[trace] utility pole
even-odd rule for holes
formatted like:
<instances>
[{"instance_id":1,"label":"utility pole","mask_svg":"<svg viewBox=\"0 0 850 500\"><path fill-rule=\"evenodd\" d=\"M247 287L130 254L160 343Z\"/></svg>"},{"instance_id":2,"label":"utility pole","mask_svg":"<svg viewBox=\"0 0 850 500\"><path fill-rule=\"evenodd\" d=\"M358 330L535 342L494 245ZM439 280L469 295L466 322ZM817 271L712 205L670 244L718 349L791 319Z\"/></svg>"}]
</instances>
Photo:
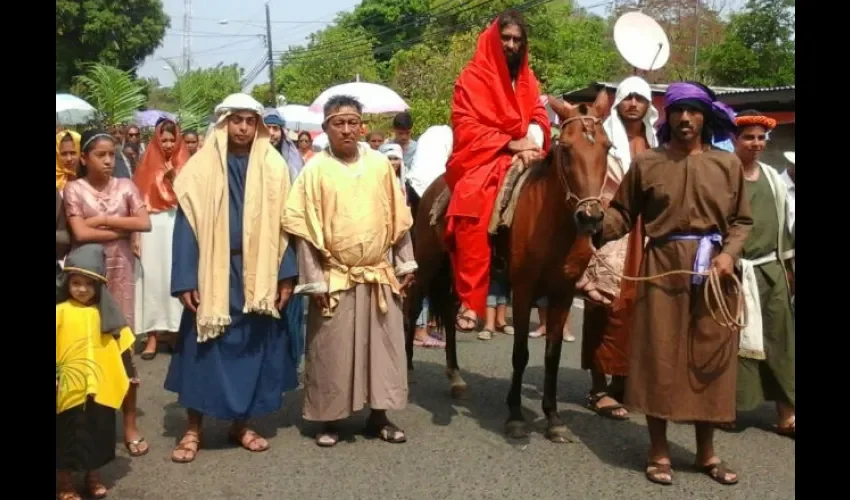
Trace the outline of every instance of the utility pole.
<instances>
[{"instance_id":1,"label":"utility pole","mask_svg":"<svg viewBox=\"0 0 850 500\"><path fill-rule=\"evenodd\" d=\"M699 49L700 15L700 0L696 0L695 11L695 28L694 51L693 74L693 78L695 81L698 80L698 59Z\"/></svg>"},{"instance_id":2,"label":"utility pole","mask_svg":"<svg viewBox=\"0 0 850 500\"><path fill-rule=\"evenodd\" d=\"M184 0L183 38L182 43L183 41L183 71L187 72L190 71L191 61L191 0Z\"/></svg>"},{"instance_id":3,"label":"utility pole","mask_svg":"<svg viewBox=\"0 0 850 500\"><path fill-rule=\"evenodd\" d=\"M272 107L277 107L277 97L276 86L274 76L274 59L272 47L272 40L271 25L269 1L267 0L265 4L266 22L266 39L269 76L269 83L271 96L270 98Z\"/></svg>"}]
</instances>

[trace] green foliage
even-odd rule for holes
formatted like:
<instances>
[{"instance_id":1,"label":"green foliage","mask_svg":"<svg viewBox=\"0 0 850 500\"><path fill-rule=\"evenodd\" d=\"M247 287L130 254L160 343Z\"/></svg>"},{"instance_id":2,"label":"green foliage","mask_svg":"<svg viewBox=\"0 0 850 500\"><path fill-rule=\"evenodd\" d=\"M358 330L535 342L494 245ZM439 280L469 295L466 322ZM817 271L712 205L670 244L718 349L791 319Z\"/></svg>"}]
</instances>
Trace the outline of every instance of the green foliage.
<instances>
[{"instance_id":1,"label":"green foliage","mask_svg":"<svg viewBox=\"0 0 850 500\"><path fill-rule=\"evenodd\" d=\"M362 28L374 42L377 46L398 45L422 35L427 25L427 15L430 9L431 0L364 0L349 16L344 17L343 25L350 28ZM383 62L389 61L392 56L392 52L383 52L376 55L377 60Z\"/></svg>"},{"instance_id":2,"label":"green foliage","mask_svg":"<svg viewBox=\"0 0 850 500\"><path fill-rule=\"evenodd\" d=\"M795 4L794 0L749 0L743 12L733 15L728 27L728 34L724 42L708 49L706 55L711 74L721 84L760 87L791 85L795 83L795 42L794 38Z\"/></svg>"},{"instance_id":3,"label":"green foliage","mask_svg":"<svg viewBox=\"0 0 850 500\"><path fill-rule=\"evenodd\" d=\"M123 70L132 71L160 45L170 24L170 20L163 10L162 0L124 0L119 2L111 0L56 0L56 92L68 91L75 77L85 70L86 65L95 62L111 65Z\"/></svg>"},{"instance_id":4,"label":"green foliage","mask_svg":"<svg viewBox=\"0 0 850 500\"><path fill-rule=\"evenodd\" d=\"M611 39L607 37L605 19L574 10L572 2L559 2L546 5L543 9L532 12L528 17L528 24L534 28L530 35L530 64L541 83L543 92L552 93L560 93L583 87L594 81L603 79L615 73L620 58Z\"/></svg>"},{"instance_id":5,"label":"green foliage","mask_svg":"<svg viewBox=\"0 0 850 500\"><path fill-rule=\"evenodd\" d=\"M359 27L351 28L335 25L317 33L307 47L296 47L282 58L280 68L275 74L276 85L280 93L286 96L288 102L295 103L309 104L323 91L334 85L351 82L359 75L361 81L380 82L378 65L372 53L374 41L365 29Z\"/></svg>"},{"instance_id":6,"label":"green foliage","mask_svg":"<svg viewBox=\"0 0 850 500\"><path fill-rule=\"evenodd\" d=\"M144 84L132 77L129 72L103 64L95 63L88 66L86 73L76 78L75 82L84 98L97 110L96 125L107 128L113 125L125 123L132 121L134 113L142 107L146 101Z\"/></svg>"},{"instance_id":7,"label":"green foliage","mask_svg":"<svg viewBox=\"0 0 850 500\"><path fill-rule=\"evenodd\" d=\"M169 92L169 97L176 105L176 113L178 117L178 121L183 129L204 129L214 108L229 95L241 91L241 79L243 75L242 69L236 64L226 66L219 63L217 67L193 70L187 72L179 70L176 66L171 66L177 78L174 85Z\"/></svg>"}]
</instances>

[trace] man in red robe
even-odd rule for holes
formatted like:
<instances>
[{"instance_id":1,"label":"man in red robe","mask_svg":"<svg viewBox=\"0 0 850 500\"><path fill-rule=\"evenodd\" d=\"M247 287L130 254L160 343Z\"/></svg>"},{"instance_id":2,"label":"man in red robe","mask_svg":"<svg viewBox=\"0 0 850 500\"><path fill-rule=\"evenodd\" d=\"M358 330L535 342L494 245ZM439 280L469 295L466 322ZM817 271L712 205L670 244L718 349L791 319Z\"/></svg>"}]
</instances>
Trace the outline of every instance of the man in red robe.
<instances>
[{"instance_id":1,"label":"man in red robe","mask_svg":"<svg viewBox=\"0 0 850 500\"><path fill-rule=\"evenodd\" d=\"M452 195L448 208L446 237L452 258L456 290L462 305L457 322L458 330L466 332L481 329L489 289L491 250L488 232L488 226L499 188L513 161L520 161L527 165L544 155L549 146L551 129L546 111L540 100L539 84L528 64L528 42L525 22L519 12L509 11L500 15L479 37L475 54L461 73L455 85L451 117L454 136L454 148L447 165L445 178Z\"/></svg>"}]
</instances>

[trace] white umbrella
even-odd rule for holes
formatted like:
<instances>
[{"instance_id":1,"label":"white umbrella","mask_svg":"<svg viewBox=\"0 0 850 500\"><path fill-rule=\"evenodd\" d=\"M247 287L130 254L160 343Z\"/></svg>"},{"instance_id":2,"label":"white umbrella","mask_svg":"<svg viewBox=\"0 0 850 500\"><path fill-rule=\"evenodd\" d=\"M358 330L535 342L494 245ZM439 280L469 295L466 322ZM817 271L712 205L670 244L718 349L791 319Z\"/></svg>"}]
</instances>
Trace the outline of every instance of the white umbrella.
<instances>
[{"instance_id":1,"label":"white umbrella","mask_svg":"<svg viewBox=\"0 0 850 500\"><path fill-rule=\"evenodd\" d=\"M295 131L321 131L323 117L321 113L311 112L307 106L301 105L290 104L277 108L284 120L288 129Z\"/></svg>"},{"instance_id":2,"label":"white umbrella","mask_svg":"<svg viewBox=\"0 0 850 500\"><path fill-rule=\"evenodd\" d=\"M331 97L343 95L354 97L363 105L365 113L378 114L397 112L408 110L409 106L396 92L384 86L365 82L352 82L332 87L324 91L310 106L309 110L318 113L323 113L323 107Z\"/></svg>"},{"instance_id":3,"label":"white umbrella","mask_svg":"<svg viewBox=\"0 0 850 500\"><path fill-rule=\"evenodd\" d=\"M56 117L58 122L64 125L73 125L86 123L92 119L96 113L96 109L84 100L70 94L56 94Z\"/></svg>"}]
</instances>

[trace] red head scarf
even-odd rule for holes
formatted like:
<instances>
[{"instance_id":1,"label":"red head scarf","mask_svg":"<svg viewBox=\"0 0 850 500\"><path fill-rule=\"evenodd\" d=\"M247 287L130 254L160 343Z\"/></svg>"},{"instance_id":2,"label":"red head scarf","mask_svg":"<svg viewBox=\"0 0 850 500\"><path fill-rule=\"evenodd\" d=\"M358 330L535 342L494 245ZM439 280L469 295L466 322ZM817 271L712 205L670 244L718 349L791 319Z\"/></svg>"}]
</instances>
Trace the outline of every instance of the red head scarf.
<instances>
[{"instance_id":1,"label":"red head scarf","mask_svg":"<svg viewBox=\"0 0 850 500\"><path fill-rule=\"evenodd\" d=\"M142 195L149 211L155 213L169 210L177 206L177 200L173 188L172 181L167 180L166 175L170 170L174 170L173 175L176 175L189 159L189 153L179 128L176 127L174 150L168 163L162 148L161 141L164 125L169 121L163 121L156 126L154 135L135 171L134 180Z\"/></svg>"},{"instance_id":2,"label":"red head scarf","mask_svg":"<svg viewBox=\"0 0 850 500\"><path fill-rule=\"evenodd\" d=\"M454 135L454 148L447 165L446 181L452 190L458 181L473 169L483 168L490 172L494 166L506 170L509 166L512 155L506 149L507 142L524 138L532 121L536 122L544 132L544 151L548 149L551 135L548 115L540 100L539 84L528 63L528 45L526 40L523 48L524 54L514 87L512 83L502 45L499 24L497 19L479 36L476 52L455 83L451 119Z\"/></svg>"}]
</instances>

